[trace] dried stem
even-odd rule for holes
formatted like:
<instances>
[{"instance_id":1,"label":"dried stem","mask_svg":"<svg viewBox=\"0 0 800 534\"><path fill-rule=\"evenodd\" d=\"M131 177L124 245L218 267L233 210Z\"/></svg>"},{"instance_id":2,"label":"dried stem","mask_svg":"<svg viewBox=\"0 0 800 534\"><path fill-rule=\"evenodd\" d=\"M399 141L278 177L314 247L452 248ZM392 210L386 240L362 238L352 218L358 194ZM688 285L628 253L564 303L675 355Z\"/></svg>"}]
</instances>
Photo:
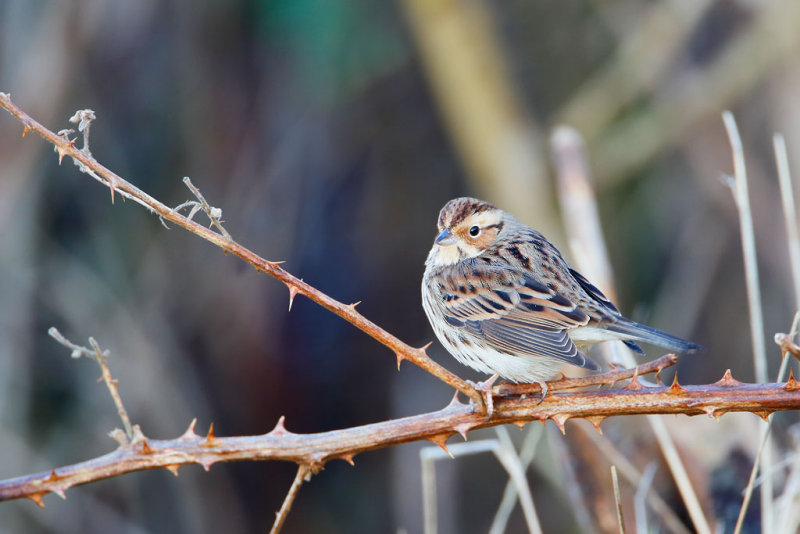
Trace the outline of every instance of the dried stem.
<instances>
[{"instance_id":1,"label":"dried stem","mask_svg":"<svg viewBox=\"0 0 800 534\"><path fill-rule=\"evenodd\" d=\"M612 465L611 470L612 484L615 498L617 515L620 534L625 534L626 531L622 508L622 504L616 466Z\"/></svg>"},{"instance_id":2,"label":"dried stem","mask_svg":"<svg viewBox=\"0 0 800 534\"><path fill-rule=\"evenodd\" d=\"M92 337L89 338L89 342L92 347L91 349L73 343L60 333L54 326L48 330L48 334L58 342L71 350L73 359L85 356L93 359L100 365L102 378L108 389L122 421L128 442L134 439L134 432L128 415L118 391L118 384L117 380L112 378L107 362L110 352L101 350L96 340Z\"/></svg>"},{"instance_id":3,"label":"dried stem","mask_svg":"<svg viewBox=\"0 0 800 534\"><path fill-rule=\"evenodd\" d=\"M280 509L276 514L276 519L269 534L278 534L282 527L303 482L311 474L309 469L305 464L300 464L292 484L284 500Z\"/></svg>"},{"instance_id":4,"label":"dried stem","mask_svg":"<svg viewBox=\"0 0 800 534\"><path fill-rule=\"evenodd\" d=\"M570 243L578 268L598 284L601 290L613 299L614 292L610 266L596 206L596 202L589 176L582 139L576 131L567 127L559 127L553 135L551 142L558 173L560 198L564 217L570 237ZM711 530L704 515L695 491L690 482L686 469L677 452L675 445L662 420L656 417L648 417L648 421L657 440L694 525L696 530L704 534L710 534ZM622 350L615 354L630 368L636 364L629 350Z\"/></svg>"},{"instance_id":5,"label":"dried stem","mask_svg":"<svg viewBox=\"0 0 800 534\"><path fill-rule=\"evenodd\" d=\"M775 154L786 229L790 262L794 288L795 307L800 310L800 237L798 233L798 227L794 195L785 141L781 134L775 134L773 140Z\"/></svg>"},{"instance_id":6,"label":"dried stem","mask_svg":"<svg viewBox=\"0 0 800 534\"><path fill-rule=\"evenodd\" d=\"M734 116L730 111L724 111L722 117L730 142L733 155L734 177L725 181L730 186L738 210L747 290L755 375L757 382L765 382L767 378L767 365L763 313L762 309L754 229L750 205L743 145ZM771 477L764 481L761 492L762 518L762 532L768 532L773 521L773 486ZM763 458L766 470L770 472L773 464L771 449L761 447L758 458ZM760 443L765 444L768 437L768 428L765 424L760 430L761 434Z\"/></svg>"},{"instance_id":7,"label":"dried stem","mask_svg":"<svg viewBox=\"0 0 800 534\"><path fill-rule=\"evenodd\" d=\"M426 352L427 347L417 348L410 346L369 320L358 312L353 304L347 305L334 299L282 269L277 262L266 260L238 243L197 223L165 205L103 166L89 154L75 147L74 141L54 133L36 121L13 103L9 94L0 93L0 105L25 125L23 133L34 131L55 147L60 159L65 155L71 157L80 168L109 187L113 201L115 193L141 204L160 217L184 228L252 265L258 271L267 273L287 285L292 299L297 295L303 295L352 324L392 350L395 354L399 365L402 360L409 360L469 397L477 404L483 404L483 396L465 381L430 359Z\"/></svg>"}]
</instances>

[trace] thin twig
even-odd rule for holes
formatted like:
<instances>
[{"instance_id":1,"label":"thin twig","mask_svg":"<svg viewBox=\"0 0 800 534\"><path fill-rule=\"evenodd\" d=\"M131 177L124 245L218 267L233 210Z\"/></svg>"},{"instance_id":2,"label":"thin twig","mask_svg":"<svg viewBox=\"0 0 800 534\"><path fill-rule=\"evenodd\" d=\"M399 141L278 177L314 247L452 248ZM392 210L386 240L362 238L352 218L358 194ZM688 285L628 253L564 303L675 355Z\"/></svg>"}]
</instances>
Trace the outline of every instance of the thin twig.
<instances>
[{"instance_id":1,"label":"thin twig","mask_svg":"<svg viewBox=\"0 0 800 534\"><path fill-rule=\"evenodd\" d=\"M508 520L517 500L517 495L516 486L510 479L506 484L502 499L489 530L489 534L500 534L505 532ZM537 446L543 433L543 429L533 426L527 429L525 438L519 453L519 457L523 468L526 472L534 458Z\"/></svg>"},{"instance_id":2,"label":"thin twig","mask_svg":"<svg viewBox=\"0 0 800 534\"><path fill-rule=\"evenodd\" d=\"M304 464L300 464L292 484L284 500L280 509L276 514L276 518L269 534L278 534L282 527L303 482L311 474L308 466Z\"/></svg>"},{"instance_id":3,"label":"thin twig","mask_svg":"<svg viewBox=\"0 0 800 534\"><path fill-rule=\"evenodd\" d=\"M617 473L616 466L612 465L611 468L611 472L612 482L616 505L616 510L620 534L625 534L626 531L624 519L618 478Z\"/></svg>"},{"instance_id":4,"label":"thin twig","mask_svg":"<svg viewBox=\"0 0 800 534\"><path fill-rule=\"evenodd\" d=\"M282 269L278 262L268 261L236 242L193 221L157 200L97 162L92 156L76 148L73 140L57 135L39 123L12 102L9 94L0 93L0 106L8 111L24 125L24 132L33 131L52 144L62 159L65 155L74 159L81 170L88 169L90 176L109 187L113 199L115 193L132 200L162 218L180 226L252 265L257 271L266 273L283 282L289 289L291 301L297 295L303 295L352 324L393 351L399 364L404 360L409 360L467 396L478 405L484 405L484 396L468 383L432 360L426 353L427 346L419 348L412 347L360 314L354 304L345 304L334 299Z\"/></svg>"},{"instance_id":5,"label":"thin twig","mask_svg":"<svg viewBox=\"0 0 800 534\"><path fill-rule=\"evenodd\" d=\"M534 534L541 534L542 532L540 523L534 506L532 497L525 473L526 469L522 464L521 460L514 447L508 432L504 426L499 426L494 428L497 434L499 442L499 447L494 451L496 456L507 472L516 489L529 533Z\"/></svg>"},{"instance_id":6,"label":"thin twig","mask_svg":"<svg viewBox=\"0 0 800 534\"><path fill-rule=\"evenodd\" d=\"M123 424L128 441L132 441L134 437L133 427L118 391L118 382L111 376L107 361L111 351L101 349L93 337L89 338L91 349L73 343L60 333L54 326L48 330L48 334L58 342L68 348L72 351L71 357L76 358L83 356L92 358L98 363L101 369L101 376L109 391Z\"/></svg>"},{"instance_id":7,"label":"thin twig","mask_svg":"<svg viewBox=\"0 0 800 534\"><path fill-rule=\"evenodd\" d=\"M647 508L646 504L653 480L657 471L657 463L651 462L646 467L636 491L634 503L636 529L638 534L648 534L647 519Z\"/></svg>"},{"instance_id":8,"label":"thin twig","mask_svg":"<svg viewBox=\"0 0 800 534\"><path fill-rule=\"evenodd\" d=\"M642 488L644 477L634 465L610 440L599 433L592 430L585 425L579 425L578 428L593 441L598 450L603 454L610 463L616 465L622 476L632 485ZM648 503L655 513L659 515L666 529L676 534L689 534L688 530L675 513L657 492L651 491L646 494Z\"/></svg>"},{"instance_id":9,"label":"thin twig","mask_svg":"<svg viewBox=\"0 0 800 534\"><path fill-rule=\"evenodd\" d=\"M192 219L198 210L202 210L210 220L210 224L216 227L223 236L228 239L232 239L231 234L221 225L222 210L212 206L208 203L197 187L194 186L189 177L184 177L183 182L186 186L194 195L199 200L195 201L188 201L181 204L174 209L179 211L186 207L192 207L186 218Z\"/></svg>"}]
</instances>

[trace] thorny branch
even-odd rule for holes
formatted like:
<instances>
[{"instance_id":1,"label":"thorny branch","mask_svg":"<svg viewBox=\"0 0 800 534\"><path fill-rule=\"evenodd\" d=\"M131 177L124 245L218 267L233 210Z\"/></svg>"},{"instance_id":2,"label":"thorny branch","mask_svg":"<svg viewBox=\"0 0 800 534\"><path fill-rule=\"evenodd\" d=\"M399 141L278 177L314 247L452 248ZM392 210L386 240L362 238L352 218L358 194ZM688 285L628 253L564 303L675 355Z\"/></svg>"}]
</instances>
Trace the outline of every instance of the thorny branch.
<instances>
[{"instance_id":1,"label":"thorny branch","mask_svg":"<svg viewBox=\"0 0 800 534\"><path fill-rule=\"evenodd\" d=\"M102 165L87 151L75 147L75 140L69 139L69 130L63 131L59 136L39 123L12 102L9 94L0 92L0 105L24 124L23 136L32 130L55 146L60 162L65 155L72 158L80 169L110 188L112 203L117 193L142 205L160 217L184 228L251 264L257 271L266 273L286 284L290 294L290 306L296 295L303 295L352 324L392 350L396 355L398 367L403 360L409 360L469 397L477 404L483 403L483 396L465 381L432 360L426 353L427 346L419 348L412 347L380 327L356 311L356 304L347 305L332 298L286 271L279 266L280 262L268 261L225 235L217 233L195 222L157 200ZM84 128L84 135L88 134L88 128ZM208 205L201 199L202 204Z\"/></svg>"},{"instance_id":2,"label":"thorny branch","mask_svg":"<svg viewBox=\"0 0 800 534\"><path fill-rule=\"evenodd\" d=\"M303 435L287 431L282 416L272 432L257 436L217 438L212 425L204 438L194 432L195 420L183 435L171 440L152 440L144 436L137 424L132 426L106 364L108 354L90 337L91 349L73 344L52 328L50 334L73 351L73 357L84 355L97 359L126 431L111 435L120 443L116 450L103 456L45 472L0 481L0 501L26 497L43 506L43 497L50 492L65 498L65 491L73 486L138 470L164 467L176 475L181 465L198 464L207 470L216 462L243 460L280 460L298 463L298 472L273 525L273 532L279 531L302 484L331 460L342 459L352 464L355 454L427 438L447 451L446 440L457 433L465 437L469 430L511 423L521 427L531 421L552 419L563 433L569 418L585 418L599 431L602 420L613 415L662 414L709 415L716 418L727 412L752 412L766 419L774 411L800 408L800 384L791 375L785 383L763 384L744 384L733 379L729 371L716 383L703 386L680 386L676 380L670 387L643 385L637 377L649 373L658 373L678 360L673 354L633 369L611 371L602 375L553 381L546 399L525 396L539 392L537 385L500 385L493 390L495 411L490 420L483 412L458 401L457 394L446 408L435 412L346 429ZM89 129L95 114L90 110L80 110L71 119L83 136L83 147L77 149L70 129L54 134L13 104L8 94L0 93L0 105L24 124L23 136L32 130L54 145L60 162L64 155L71 157L79 169L109 187L113 203L115 193L140 204L164 220L172 221L283 282L290 291L290 305L297 294L303 295L341 317L394 351L399 365L406 358L482 405L483 396L466 382L432 361L423 348L409 346L358 313L355 304L345 305L291 275L276 262L268 261L235 242L221 223L221 210L210 205L187 177L183 180L197 199L171 209L95 161L89 149ZM776 334L776 341L784 352L800 358L800 349L790 335ZM627 378L631 381L623 388L557 393L562 390L599 385L612 386ZM202 209L218 233L195 222L192 218ZM188 217L179 212L189 208Z\"/></svg>"},{"instance_id":3,"label":"thorny branch","mask_svg":"<svg viewBox=\"0 0 800 534\"><path fill-rule=\"evenodd\" d=\"M28 497L41 505L43 496L51 492L61 495L70 487L138 470L164 467L176 474L179 466L197 463L207 470L216 462L246 460L277 460L294 462L315 474L330 460L340 459L352 464L355 455L404 443L427 439L446 449L446 440L457 433L465 437L469 430L511 423L521 427L532 421L546 422L550 418L565 433L568 419L585 418L598 429L605 418L616 415L659 414L707 415L717 418L727 412L752 412L766 419L774 411L800 409L800 384L791 376L786 383L754 384L739 383L727 372L721 380L713 384L698 386L680 386L676 381L670 386L647 387L635 379L623 388L550 394L541 403L538 398L496 397L492 420L456 399L443 409L430 413L340 430L308 434L297 434L286 430L283 416L272 431L263 435L239 437L216 437L211 428L205 437L196 434L194 420L183 435L171 440L153 440L135 431L134 439L105 455L83 462L45 472L0 481L0 500Z\"/></svg>"}]
</instances>

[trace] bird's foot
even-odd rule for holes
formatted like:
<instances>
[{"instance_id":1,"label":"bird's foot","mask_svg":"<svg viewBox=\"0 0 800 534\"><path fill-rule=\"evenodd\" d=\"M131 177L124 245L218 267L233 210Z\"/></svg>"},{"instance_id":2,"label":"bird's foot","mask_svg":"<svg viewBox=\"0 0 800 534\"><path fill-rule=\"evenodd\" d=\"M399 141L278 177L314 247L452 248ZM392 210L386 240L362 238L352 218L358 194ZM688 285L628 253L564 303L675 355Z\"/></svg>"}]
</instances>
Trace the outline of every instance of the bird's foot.
<instances>
[{"instance_id":1,"label":"bird's foot","mask_svg":"<svg viewBox=\"0 0 800 534\"><path fill-rule=\"evenodd\" d=\"M545 381L536 381L535 383L540 387L541 391L541 397L539 401L537 402L537 406L541 404L547 396L549 393L549 387Z\"/></svg>"},{"instance_id":2,"label":"bird's foot","mask_svg":"<svg viewBox=\"0 0 800 534\"><path fill-rule=\"evenodd\" d=\"M487 421L491 418L494 410L493 399L493 388L494 382L499 378L499 373L496 373L484 382L475 382L469 381L467 382L482 394L487 417Z\"/></svg>"}]
</instances>

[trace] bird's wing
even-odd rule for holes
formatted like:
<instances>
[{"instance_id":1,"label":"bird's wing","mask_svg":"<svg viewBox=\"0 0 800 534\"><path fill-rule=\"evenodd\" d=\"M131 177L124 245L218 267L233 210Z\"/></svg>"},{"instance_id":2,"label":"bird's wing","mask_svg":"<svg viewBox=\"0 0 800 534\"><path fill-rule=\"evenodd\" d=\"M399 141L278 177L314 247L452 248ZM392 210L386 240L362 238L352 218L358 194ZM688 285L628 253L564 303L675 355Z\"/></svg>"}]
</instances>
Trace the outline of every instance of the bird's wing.
<instances>
[{"instance_id":1,"label":"bird's wing","mask_svg":"<svg viewBox=\"0 0 800 534\"><path fill-rule=\"evenodd\" d=\"M441 302L447 322L454 327L463 329L481 338L494 349L511 354L546 356L556 358L578 366L593 367L594 363L581 355L568 335L568 329L586 325L590 317L568 299L547 286L535 280L531 274L477 262L465 262L442 273Z\"/></svg>"}]
</instances>

